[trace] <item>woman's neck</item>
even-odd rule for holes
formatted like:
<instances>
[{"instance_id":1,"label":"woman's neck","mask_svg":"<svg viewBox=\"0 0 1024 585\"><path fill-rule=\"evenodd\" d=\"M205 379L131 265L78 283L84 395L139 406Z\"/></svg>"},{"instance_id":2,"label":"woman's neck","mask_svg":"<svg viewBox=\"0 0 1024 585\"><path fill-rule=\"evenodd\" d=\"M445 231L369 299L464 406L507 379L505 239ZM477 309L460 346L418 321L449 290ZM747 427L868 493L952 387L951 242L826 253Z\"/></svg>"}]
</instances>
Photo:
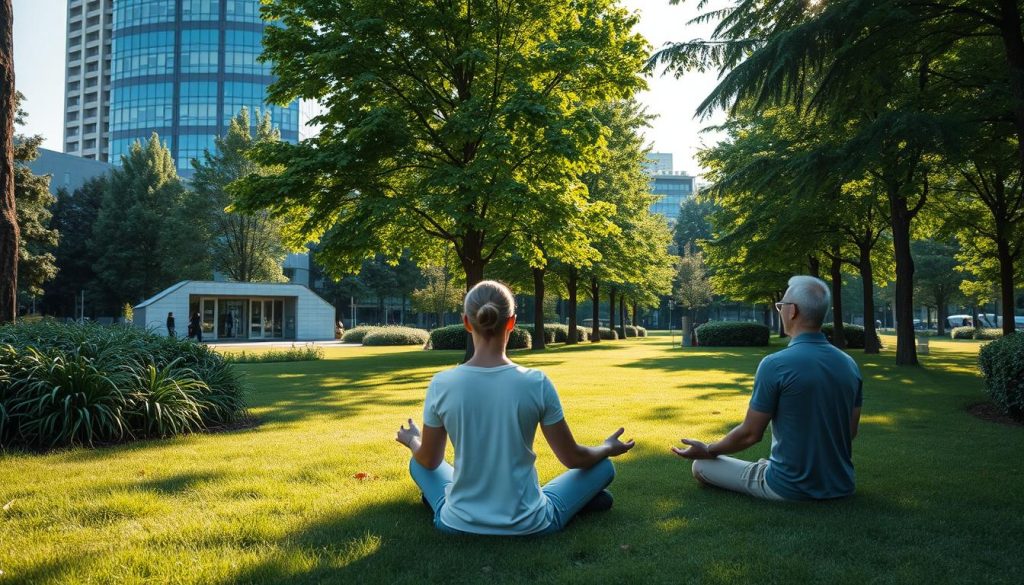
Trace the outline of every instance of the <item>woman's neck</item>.
<instances>
[{"instance_id":1,"label":"woman's neck","mask_svg":"<svg viewBox=\"0 0 1024 585\"><path fill-rule=\"evenodd\" d=\"M465 365L477 367L496 367L514 363L507 356L505 352L505 336L497 336L487 339L473 334L474 352L473 357L465 363Z\"/></svg>"}]
</instances>

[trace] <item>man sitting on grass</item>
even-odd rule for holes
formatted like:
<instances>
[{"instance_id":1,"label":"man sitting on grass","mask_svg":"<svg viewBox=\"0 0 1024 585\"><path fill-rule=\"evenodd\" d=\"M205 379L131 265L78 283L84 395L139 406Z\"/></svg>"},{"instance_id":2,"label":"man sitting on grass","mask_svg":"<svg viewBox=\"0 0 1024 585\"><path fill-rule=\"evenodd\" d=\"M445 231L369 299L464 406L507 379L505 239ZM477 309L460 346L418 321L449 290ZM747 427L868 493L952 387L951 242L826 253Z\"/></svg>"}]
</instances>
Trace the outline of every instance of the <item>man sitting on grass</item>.
<instances>
[{"instance_id":1,"label":"man sitting on grass","mask_svg":"<svg viewBox=\"0 0 1024 585\"><path fill-rule=\"evenodd\" d=\"M791 277L784 299L776 305L786 331L792 337L788 347L763 359L756 372L753 393L744 422L718 441L710 444L691 439L682 439L687 449L671 448L678 456L693 460L692 474L700 482L770 500L815 500L849 496L854 492L855 484L851 442L857 433L862 403L862 379L857 365L849 355L831 345L820 330L830 304L830 290L822 280L808 276ZM761 441L769 422L773 425L770 459L751 462L722 456L741 451Z\"/></svg>"}]
</instances>

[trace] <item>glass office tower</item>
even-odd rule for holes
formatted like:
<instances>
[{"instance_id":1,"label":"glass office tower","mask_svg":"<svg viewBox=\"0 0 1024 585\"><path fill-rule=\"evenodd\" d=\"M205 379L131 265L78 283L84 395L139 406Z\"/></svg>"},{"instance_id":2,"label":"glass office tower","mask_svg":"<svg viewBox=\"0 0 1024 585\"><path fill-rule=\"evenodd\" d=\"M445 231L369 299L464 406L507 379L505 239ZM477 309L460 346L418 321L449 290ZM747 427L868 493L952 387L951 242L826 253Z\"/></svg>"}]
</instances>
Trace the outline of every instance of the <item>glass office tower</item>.
<instances>
[{"instance_id":1,"label":"glass office tower","mask_svg":"<svg viewBox=\"0 0 1024 585\"><path fill-rule=\"evenodd\" d=\"M299 123L299 105L297 101L285 107L265 105L266 87L274 81L269 64L258 63L265 24L259 16L259 0L114 0L109 136L111 162L117 165L135 140L146 140L156 131L170 149L180 176L187 178L192 176L191 159L214 147L214 138L225 133L229 121L244 106L253 114L256 109L270 112L273 124L280 129L283 141L298 141Z\"/></svg>"}]
</instances>

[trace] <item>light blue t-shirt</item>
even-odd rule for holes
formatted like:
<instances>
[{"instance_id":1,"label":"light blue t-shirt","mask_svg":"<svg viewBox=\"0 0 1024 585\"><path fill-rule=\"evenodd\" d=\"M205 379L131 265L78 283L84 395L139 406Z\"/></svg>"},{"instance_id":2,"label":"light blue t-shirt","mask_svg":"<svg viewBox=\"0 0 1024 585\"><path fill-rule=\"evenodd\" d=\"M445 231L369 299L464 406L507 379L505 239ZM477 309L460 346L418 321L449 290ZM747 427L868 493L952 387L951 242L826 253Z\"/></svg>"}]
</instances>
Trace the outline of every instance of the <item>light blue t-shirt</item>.
<instances>
[{"instance_id":1,"label":"light blue t-shirt","mask_svg":"<svg viewBox=\"0 0 1024 585\"><path fill-rule=\"evenodd\" d=\"M512 364L489 368L462 365L436 374L427 389L423 420L425 425L445 428L454 447L454 481L446 489L446 500L439 517L446 526L465 532L500 535L523 535L545 530L552 522L550 508L540 487L535 465L534 440L538 424L551 425L563 420L563 411L553 384L543 372Z\"/></svg>"},{"instance_id":2,"label":"light blue t-shirt","mask_svg":"<svg viewBox=\"0 0 1024 585\"><path fill-rule=\"evenodd\" d=\"M765 476L768 486L783 498L793 500L823 499L847 496L854 492L855 480L852 458L851 412L862 405L862 378L855 361L847 354L831 345L822 333L805 333L791 340L788 347L764 358L757 369L750 406L753 410L771 415L772 443L769 464Z\"/></svg>"}]
</instances>

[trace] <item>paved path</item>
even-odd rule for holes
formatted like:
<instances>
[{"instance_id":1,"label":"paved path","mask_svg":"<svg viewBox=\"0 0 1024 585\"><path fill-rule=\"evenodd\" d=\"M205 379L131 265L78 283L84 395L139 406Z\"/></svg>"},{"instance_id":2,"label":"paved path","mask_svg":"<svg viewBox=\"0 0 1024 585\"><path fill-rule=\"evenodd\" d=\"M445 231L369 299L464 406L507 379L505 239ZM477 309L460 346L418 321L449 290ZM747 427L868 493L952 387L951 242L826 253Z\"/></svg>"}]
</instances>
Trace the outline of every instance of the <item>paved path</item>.
<instances>
[{"instance_id":1,"label":"paved path","mask_svg":"<svg viewBox=\"0 0 1024 585\"><path fill-rule=\"evenodd\" d=\"M362 344L344 343L339 340L328 340L324 341L268 341L246 342L213 342L206 344L215 349L237 349L280 348L289 349L293 347L299 348L310 345L321 347L361 347Z\"/></svg>"}]
</instances>

